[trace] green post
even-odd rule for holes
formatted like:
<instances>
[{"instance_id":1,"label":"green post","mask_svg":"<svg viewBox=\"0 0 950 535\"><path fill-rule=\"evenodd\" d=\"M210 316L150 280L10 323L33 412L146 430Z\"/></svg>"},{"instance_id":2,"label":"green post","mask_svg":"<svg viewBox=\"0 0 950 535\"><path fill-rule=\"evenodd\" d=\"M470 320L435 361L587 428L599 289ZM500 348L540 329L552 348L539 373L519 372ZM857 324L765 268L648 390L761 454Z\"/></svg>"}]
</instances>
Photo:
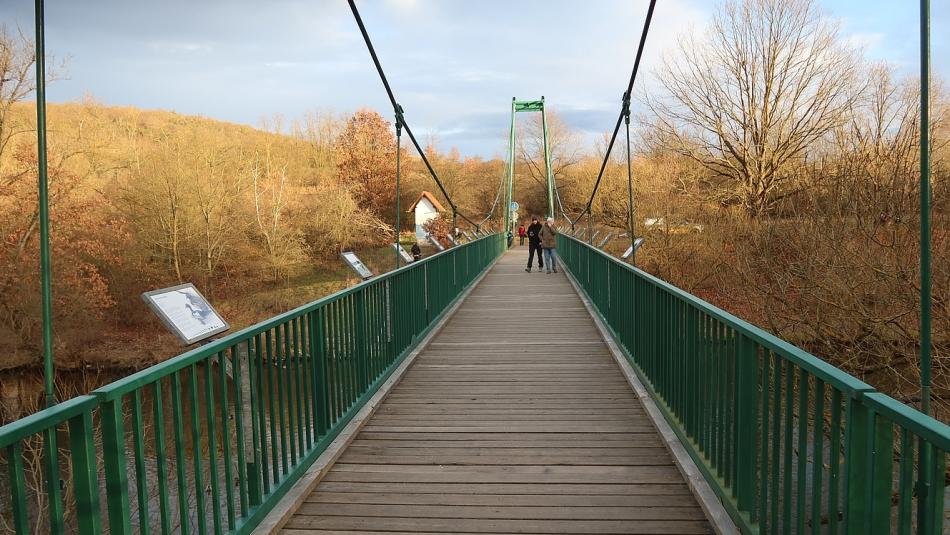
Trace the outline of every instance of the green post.
<instances>
[{"instance_id":1,"label":"green post","mask_svg":"<svg viewBox=\"0 0 950 535\"><path fill-rule=\"evenodd\" d=\"M868 408L855 399L848 399L848 411L846 416L845 441L845 509L844 519L846 527L845 533L849 535L862 535L869 532L870 490L872 463L872 448L873 436L871 435L872 415Z\"/></svg>"},{"instance_id":2,"label":"green post","mask_svg":"<svg viewBox=\"0 0 950 535\"><path fill-rule=\"evenodd\" d=\"M129 496L128 495L128 482L124 424L121 399L104 402L100 407L100 414L102 429L102 451L110 533L119 535L131 533ZM176 433L176 441L181 436ZM193 421L193 428L198 424ZM182 458L178 456L176 463ZM191 403L196 403L193 398ZM193 416L193 420L198 419Z\"/></svg>"},{"instance_id":3,"label":"green post","mask_svg":"<svg viewBox=\"0 0 950 535\"><path fill-rule=\"evenodd\" d=\"M930 217L931 203L930 180L930 116L929 106L930 60L930 0L921 0L920 17L920 41L921 45L920 58L921 107L920 158L920 261L921 283L920 344L921 408L925 414L930 415L931 381L931 310L932 306L931 275L931 226Z\"/></svg>"},{"instance_id":4,"label":"green post","mask_svg":"<svg viewBox=\"0 0 950 535\"><path fill-rule=\"evenodd\" d=\"M396 245L395 252L395 257L396 261L395 266L397 270L400 267L401 259L399 248L401 247L400 242L401 218L400 191L401 157L400 158L401 146L401 135L403 123L403 110L401 106L397 105L395 111L395 122L397 143L396 150L396 169L395 192L395 241Z\"/></svg>"},{"instance_id":5,"label":"green post","mask_svg":"<svg viewBox=\"0 0 950 535\"><path fill-rule=\"evenodd\" d=\"M78 532L82 535L95 535L101 532L100 518L99 491L97 477L97 464L93 440L94 432L91 412L85 412L69 420L69 433L71 456L73 467L73 481L77 516Z\"/></svg>"},{"instance_id":6,"label":"green post","mask_svg":"<svg viewBox=\"0 0 950 535\"><path fill-rule=\"evenodd\" d=\"M548 218L555 218L554 205L554 194L553 185L554 181L550 150L549 149L549 139L546 118L546 113L544 105L544 95L541 99L542 131L543 135L543 145L545 160L547 180L548 212Z\"/></svg>"},{"instance_id":7,"label":"green post","mask_svg":"<svg viewBox=\"0 0 950 535\"><path fill-rule=\"evenodd\" d=\"M751 513L755 505L756 457L756 430L758 426L758 407L756 397L758 389L758 379L757 372L758 362L755 344L752 340L738 334L738 356L736 386L736 402L738 409L736 456L738 460L736 472L736 493L738 510Z\"/></svg>"},{"instance_id":8,"label":"green post","mask_svg":"<svg viewBox=\"0 0 950 535\"><path fill-rule=\"evenodd\" d=\"M46 406L50 407L55 403L53 359L51 265L49 237L48 174L47 166L45 90L45 45L44 22L44 0L35 0L35 33L36 98L38 169L38 187L41 285L43 354L44 358L44 386Z\"/></svg>"},{"instance_id":9,"label":"green post","mask_svg":"<svg viewBox=\"0 0 950 535\"><path fill-rule=\"evenodd\" d=\"M505 233L511 231L513 225L511 209L511 204L513 200L513 185L515 161L515 97L512 97L511 119L509 145L508 187L507 190L507 200L505 208Z\"/></svg>"}]
</instances>

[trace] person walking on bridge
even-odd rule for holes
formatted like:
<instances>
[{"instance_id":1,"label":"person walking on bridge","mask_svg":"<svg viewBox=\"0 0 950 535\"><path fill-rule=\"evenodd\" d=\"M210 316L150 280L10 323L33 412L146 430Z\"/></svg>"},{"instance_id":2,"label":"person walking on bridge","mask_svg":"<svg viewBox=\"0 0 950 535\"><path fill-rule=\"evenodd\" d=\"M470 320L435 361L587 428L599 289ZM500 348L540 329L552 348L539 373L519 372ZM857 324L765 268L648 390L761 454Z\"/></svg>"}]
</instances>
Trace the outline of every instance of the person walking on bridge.
<instances>
[{"instance_id":1,"label":"person walking on bridge","mask_svg":"<svg viewBox=\"0 0 950 535\"><path fill-rule=\"evenodd\" d=\"M525 224L521 224L518 229L518 233L520 241L520 245L523 246L525 242L526 234L526 229L524 225Z\"/></svg>"},{"instance_id":2,"label":"person walking on bridge","mask_svg":"<svg viewBox=\"0 0 950 535\"><path fill-rule=\"evenodd\" d=\"M542 256L540 233L542 229L542 225L539 223L539 219L536 216L532 218L532 223L527 230L527 235L529 243L529 254L528 263L525 271L531 273L532 265L535 254L537 254L539 271L544 268L544 262Z\"/></svg>"},{"instance_id":3,"label":"person walking on bridge","mask_svg":"<svg viewBox=\"0 0 950 535\"><path fill-rule=\"evenodd\" d=\"M545 273L557 273L555 256L557 231L554 227L554 218L547 218L540 232L541 245L544 256L544 262L548 267Z\"/></svg>"}]
</instances>

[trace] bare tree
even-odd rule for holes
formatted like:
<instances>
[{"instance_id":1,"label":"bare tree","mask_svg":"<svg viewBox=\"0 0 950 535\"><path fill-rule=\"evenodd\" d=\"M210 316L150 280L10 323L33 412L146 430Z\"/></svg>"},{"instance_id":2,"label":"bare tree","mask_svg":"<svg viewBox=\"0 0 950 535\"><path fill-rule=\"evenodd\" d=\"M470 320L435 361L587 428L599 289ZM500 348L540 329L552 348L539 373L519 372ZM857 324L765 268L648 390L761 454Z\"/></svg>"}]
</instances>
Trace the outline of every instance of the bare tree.
<instances>
[{"instance_id":1,"label":"bare tree","mask_svg":"<svg viewBox=\"0 0 950 535\"><path fill-rule=\"evenodd\" d=\"M343 128L343 121L331 112L306 112L302 121L294 121L292 131L295 138L306 143L308 150L308 162L314 173L313 184L317 184L333 176L336 169L336 156L333 149L337 139Z\"/></svg>"},{"instance_id":2,"label":"bare tree","mask_svg":"<svg viewBox=\"0 0 950 535\"><path fill-rule=\"evenodd\" d=\"M810 146L840 124L859 93L856 55L840 41L837 25L820 13L813 0L729 0L715 16L707 33L699 38L689 34L681 38L676 56L667 57L657 75L665 95L645 101L655 117L655 125L680 153L697 161L713 174L725 178L734 185L722 201L739 202L754 216L770 210L776 202L790 191L790 168L805 156Z\"/></svg>"},{"instance_id":3,"label":"bare tree","mask_svg":"<svg viewBox=\"0 0 950 535\"><path fill-rule=\"evenodd\" d=\"M290 178L287 172L287 163L283 161L278 162L268 145L263 154L258 153L251 168L251 179L253 190L256 225L264 246L264 255L271 275L272 281L276 282L286 275L289 268L305 259L305 244L300 231L289 226L292 217L288 215L290 198Z\"/></svg>"},{"instance_id":4,"label":"bare tree","mask_svg":"<svg viewBox=\"0 0 950 535\"><path fill-rule=\"evenodd\" d=\"M11 122L10 111L14 104L22 100L35 89L35 79L33 75L33 66L35 62L35 44L22 33L18 31L15 35L8 30L6 26L0 25L0 164L4 153L11 139L19 131Z\"/></svg>"},{"instance_id":5,"label":"bare tree","mask_svg":"<svg viewBox=\"0 0 950 535\"><path fill-rule=\"evenodd\" d=\"M547 119L549 150L551 157L551 165L555 180L561 179L571 167L576 166L580 161L583 155L581 150L577 132L572 129L554 112L547 112ZM529 176L539 184L546 185L547 181L542 122L541 114L532 114L528 120L518 125L516 134L517 146L517 155L528 170Z\"/></svg>"}]
</instances>

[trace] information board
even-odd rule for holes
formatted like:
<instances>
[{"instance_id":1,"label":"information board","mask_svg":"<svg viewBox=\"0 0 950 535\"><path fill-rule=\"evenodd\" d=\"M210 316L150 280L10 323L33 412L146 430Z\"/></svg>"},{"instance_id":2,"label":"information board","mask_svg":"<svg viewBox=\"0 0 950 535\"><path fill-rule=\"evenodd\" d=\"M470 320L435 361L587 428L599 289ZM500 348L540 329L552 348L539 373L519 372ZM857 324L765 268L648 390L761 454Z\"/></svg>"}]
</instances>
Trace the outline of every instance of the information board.
<instances>
[{"instance_id":1,"label":"information board","mask_svg":"<svg viewBox=\"0 0 950 535\"><path fill-rule=\"evenodd\" d=\"M192 284L189 283L143 293L141 297L166 325L185 345L190 345L222 332L227 331L230 327Z\"/></svg>"},{"instance_id":2,"label":"information board","mask_svg":"<svg viewBox=\"0 0 950 535\"><path fill-rule=\"evenodd\" d=\"M392 247L397 250L400 256L405 263L412 263L414 260L412 256L402 248L400 244L394 243L393 242Z\"/></svg>"},{"instance_id":3,"label":"information board","mask_svg":"<svg viewBox=\"0 0 950 535\"><path fill-rule=\"evenodd\" d=\"M441 252L445 250L445 248L433 235L429 234L428 233L427 238L438 251Z\"/></svg>"},{"instance_id":4,"label":"information board","mask_svg":"<svg viewBox=\"0 0 950 535\"><path fill-rule=\"evenodd\" d=\"M353 251L346 251L340 254L345 262L364 280L373 277L374 275L369 269L357 256Z\"/></svg>"},{"instance_id":5,"label":"information board","mask_svg":"<svg viewBox=\"0 0 950 535\"><path fill-rule=\"evenodd\" d=\"M623 254L621 258L625 260L631 256L635 250L639 248L642 244L644 242L644 238L636 238L633 245L629 246Z\"/></svg>"}]
</instances>

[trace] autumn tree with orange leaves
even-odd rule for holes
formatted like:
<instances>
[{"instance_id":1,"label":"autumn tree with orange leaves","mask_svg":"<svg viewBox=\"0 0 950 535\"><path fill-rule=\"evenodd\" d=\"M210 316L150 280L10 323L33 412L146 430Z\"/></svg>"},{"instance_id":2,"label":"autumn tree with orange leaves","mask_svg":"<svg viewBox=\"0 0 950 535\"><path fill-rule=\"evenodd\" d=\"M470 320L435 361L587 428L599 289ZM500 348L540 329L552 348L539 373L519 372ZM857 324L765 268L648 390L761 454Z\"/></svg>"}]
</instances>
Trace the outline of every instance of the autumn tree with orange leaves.
<instances>
[{"instance_id":1,"label":"autumn tree with orange leaves","mask_svg":"<svg viewBox=\"0 0 950 535\"><path fill-rule=\"evenodd\" d=\"M369 110L360 110L348 119L345 128L336 140L338 179L346 185L353 187L360 208L371 209L388 221L393 220L395 199L394 194L396 143L394 134L390 129L390 125L379 113Z\"/></svg>"}]
</instances>

